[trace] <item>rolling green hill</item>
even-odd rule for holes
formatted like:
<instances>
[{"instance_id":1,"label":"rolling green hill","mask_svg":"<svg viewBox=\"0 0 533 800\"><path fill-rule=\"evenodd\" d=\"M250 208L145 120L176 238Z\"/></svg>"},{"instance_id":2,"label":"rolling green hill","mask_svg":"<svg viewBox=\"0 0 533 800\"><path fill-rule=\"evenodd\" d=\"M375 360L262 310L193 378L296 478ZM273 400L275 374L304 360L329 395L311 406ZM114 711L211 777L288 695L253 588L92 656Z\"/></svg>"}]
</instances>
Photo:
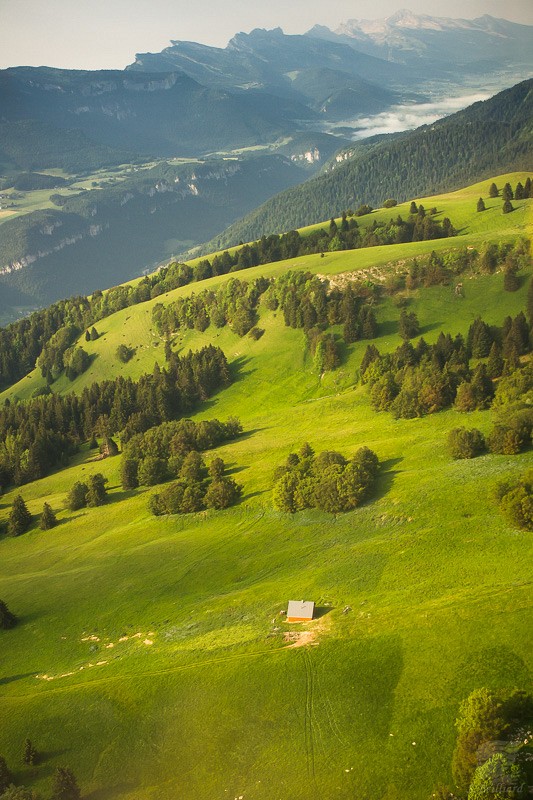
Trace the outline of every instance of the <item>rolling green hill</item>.
<instances>
[{"instance_id":1,"label":"rolling green hill","mask_svg":"<svg viewBox=\"0 0 533 800\"><path fill-rule=\"evenodd\" d=\"M532 468L532 450L513 456L488 454L469 461L452 461L444 444L449 430L464 425L488 432L495 418L491 410L462 414L454 409L406 421L372 411L367 390L356 378L367 341L346 345L340 368L318 375L301 331L285 326L282 312L261 304L258 324L264 331L262 338L239 337L227 327L177 331L171 347L179 354L211 342L225 351L235 381L196 411L194 420L239 416L245 434L207 454L221 456L244 488L242 502L227 511L153 517L146 504L155 487L124 491L120 484L120 456L97 462L86 444L65 469L2 496L0 514L5 520L19 491L35 516L50 502L61 524L46 533L34 526L19 538L0 538L0 597L21 620L16 629L0 632L2 663L0 670L0 751L20 782L47 795L55 766L69 765L90 800L210 800L217 798L316 800L426 800L439 783L452 785L450 766L458 705L475 687L532 689L530 534L508 526L489 494L496 481ZM134 378L164 363L164 344L152 326L151 308L204 289L222 287L235 278L278 277L295 268L333 277L352 274L380 283L416 255L515 239L532 231L532 200L516 201L513 214L501 214L501 199L488 199L489 180L452 194L423 200L461 229L457 238L303 257L189 285L100 320L98 340L81 343L94 358L88 371L70 383L62 376L51 388L64 393L120 374ZM316 451L337 450L350 457L363 444L375 450L382 464L376 493L357 511L336 516L312 510L289 515L274 510L271 495L274 469L307 440ZM493 326L524 308L531 272L526 271L516 292L504 292L502 273L463 275L464 297L448 285L401 292L428 343L435 343L440 331L465 334L477 315ZM109 503L71 513L62 506L72 484L100 471L109 479ZM380 332L375 344L385 353L399 346L397 295L385 295L376 307ZM320 612L311 624L288 625L281 614L290 599L314 599ZM43 380L34 372L0 398L28 398ZM20 766L24 738L29 736L42 757L39 767ZM114 356L120 343L137 348L134 358L124 366ZM526 178L519 172L494 178L499 187ZM484 196L488 211L476 213L478 196ZM390 209L374 213L364 221L391 216ZM310 631L305 639L289 635Z\"/></svg>"}]
</instances>

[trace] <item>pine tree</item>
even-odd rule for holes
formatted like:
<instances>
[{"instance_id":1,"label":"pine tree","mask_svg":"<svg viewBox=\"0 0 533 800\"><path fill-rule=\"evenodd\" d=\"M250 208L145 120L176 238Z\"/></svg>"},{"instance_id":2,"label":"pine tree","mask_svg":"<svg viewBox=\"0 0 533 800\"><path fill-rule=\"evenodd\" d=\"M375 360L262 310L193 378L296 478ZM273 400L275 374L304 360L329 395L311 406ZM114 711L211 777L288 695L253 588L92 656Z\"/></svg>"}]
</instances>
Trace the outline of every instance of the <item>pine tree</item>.
<instances>
[{"instance_id":1,"label":"pine tree","mask_svg":"<svg viewBox=\"0 0 533 800\"><path fill-rule=\"evenodd\" d=\"M101 473L97 473L89 477L88 489L86 499L87 506L92 507L103 505L107 499L107 494L105 484L109 481Z\"/></svg>"},{"instance_id":2,"label":"pine tree","mask_svg":"<svg viewBox=\"0 0 533 800\"><path fill-rule=\"evenodd\" d=\"M70 769L62 767L58 767L54 775L51 800L80 800L81 793L74 775Z\"/></svg>"},{"instance_id":3,"label":"pine tree","mask_svg":"<svg viewBox=\"0 0 533 800\"><path fill-rule=\"evenodd\" d=\"M94 326L91 328L90 335L90 340L93 341L97 340L99 338L99 334Z\"/></svg>"},{"instance_id":4,"label":"pine tree","mask_svg":"<svg viewBox=\"0 0 533 800\"><path fill-rule=\"evenodd\" d=\"M418 207L415 201L412 201L410 205L409 213L412 215L416 215L418 212Z\"/></svg>"},{"instance_id":5,"label":"pine tree","mask_svg":"<svg viewBox=\"0 0 533 800\"><path fill-rule=\"evenodd\" d=\"M67 497L66 504L68 508L72 511L78 510L86 506L87 502L86 500L88 489L87 484L80 482L76 482L72 487Z\"/></svg>"},{"instance_id":6,"label":"pine tree","mask_svg":"<svg viewBox=\"0 0 533 800\"><path fill-rule=\"evenodd\" d=\"M503 189L502 194L502 199L505 201L509 201L515 198L510 183L506 183Z\"/></svg>"},{"instance_id":7,"label":"pine tree","mask_svg":"<svg viewBox=\"0 0 533 800\"><path fill-rule=\"evenodd\" d=\"M506 214L511 212L515 210L512 204L509 199L506 199L503 204L502 211L502 213Z\"/></svg>"},{"instance_id":8,"label":"pine tree","mask_svg":"<svg viewBox=\"0 0 533 800\"><path fill-rule=\"evenodd\" d=\"M13 628L17 623L17 618L8 608L4 601L0 600L0 629L7 630Z\"/></svg>"},{"instance_id":9,"label":"pine tree","mask_svg":"<svg viewBox=\"0 0 533 800\"><path fill-rule=\"evenodd\" d=\"M515 199L518 200L524 199L524 187L520 181L519 181L516 186L515 191Z\"/></svg>"},{"instance_id":10,"label":"pine tree","mask_svg":"<svg viewBox=\"0 0 533 800\"><path fill-rule=\"evenodd\" d=\"M491 198L495 198L499 196L499 191L495 183L492 183L489 189L489 195Z\"/></svg>"},{"instance_id":11,"label":"pine tree","mask_svg":"<svg viewBox=\"0 0 533 800\"><path fill-rule=\"evenodd\" d=\"M32 766L36 765L38 761L38 755L37 751L28 737L24 742L23 759L23 763L27 765Z\"/></svg>"},{"instance_id":12,"label":"pine tree","mask_svg":"<svg viewBox=\"0 0 533 800\"><path fill-rule=\"evenodd\" d=\"M500 346L495 342L493 342L489 355L487 363L487 375L492 379L500 377L503 371L503 360Z\"/></svg>"},{"instance_id":13,"label":"pine tree","mask_svg":"<svg viewBox=\"0 0 533 800\"><path fill-rule=\"evenodd\" d=\"M525 182L524 187L524 192L523 196L525 200L531 198L532 186L531 179L532 178L528 177Z\"/></svg>"},{"instance_id":14,"label":"pine tree","mask_svg":"<svg viewBox=\"0 0 533 800\"><path fill-rule=\"evenodd\" d=\"M5 759L0 755L0 795L2 795L6 790L13 782L13 776L7 766Z\"/></svg>"},{"instance_id":15,"label":"pine tree","mask_svg":"<svg viewBox=\"0 0 533 800\"><path fill-rule=\"evenodd\" d=\"M516 274L517 270L516 266L509 264L504 267L504 277L503 286L505 291L513 292L518 290L520 287L520 281Z\"/></svg>"},{"instance_id":16,"label":"pine tree","mask_svg":"<svg viewBox=\"0 0 533 800\"><path fill-rule=\"evenodd\" d=\"M18 536L27 531L31 523L32 518L21 495L17 495L14 500L12 508L8 520L8 527L7 531L9 536Z\"/></svg>"},{"instance_id":17,"label":"pine tree","mask_svg":"<svg viewBox=\"0 0 533 800\"><path fill-rule=\"evenodd\" d=\"M50 505L46 501L43 506L43 511L41 515L39 525L42 530L48 530L52 528L57 524L57 520L55 515Z\"/></svg>"},{"instance_id":18,"label":"pine tree","mask_svg":"<svg viewBox=\"0 0 533 800\"><path fill-rule=\"evenodd\" d=\"M100 450L101 454L105 457L112 457L118 455L119 449L115 441L109 436L105 436L103 441L100 446Z\"/></svg>"},{"instance_id":19,"label":"pine tree","mask_svg":"<svg viewBox=\"0 0 533 800\"><path fill-rule=\"evenodd\" d=\"M128 458L123 458L121 466L121 482L124 490L131 490L136 488L139 486L138 473L138 462L136 459Z\"/></svg>"},{"instance_id":20,"label":"pine tree","mask_svg":"<svg viewBox=\"0 0 533 800\"><path fill-rule=\"evenodd\" d=\"M526 305L527 317L529 321L531 327L533 324L533 277L529 284Z\"/></svg>"},{"instance_id":21,"label":"pine tree","mask_svg":"<svg viewBox=\"0 0 533 800\"><path fill-rule=\"evenodd\" d=\"M477 211L480 212L485 211L486 209L485 204L483 200L484 199L480 197L478 200L477 205Z\"/></svg>"},{"instance_id":22,"label":"pine tree","mask_svg":"<svg viewBox=\"0 0 533 800\"><path fill-rule=\"evenodd\" d=\"M224 462L221 458L217 457L210 462L208 469L208 473L210 478L214 481L222 479L225 470L225 466Z\"/></svg>"},{"instance_id":23,"label":"pine tree","mask_svg":"<svg viewBox=\"0 0 533 800\"><path fill-rule=\"evenodd\" d=\"M85 335L85 341L88 342L91 340L90 330L86 330Z\"/></svg>"},{"instance_id":24,"label":"pine tree","mask_svg":"<svg viewBox=\"0 0 533 800\"><path fill-rule=\"evenodd\" d=\"M418 319L414 312L407 312L403 309L400 314L399 327L399 335L405 340L416 337L420 333L420 329Z\"/></svg>"}]
</instances>

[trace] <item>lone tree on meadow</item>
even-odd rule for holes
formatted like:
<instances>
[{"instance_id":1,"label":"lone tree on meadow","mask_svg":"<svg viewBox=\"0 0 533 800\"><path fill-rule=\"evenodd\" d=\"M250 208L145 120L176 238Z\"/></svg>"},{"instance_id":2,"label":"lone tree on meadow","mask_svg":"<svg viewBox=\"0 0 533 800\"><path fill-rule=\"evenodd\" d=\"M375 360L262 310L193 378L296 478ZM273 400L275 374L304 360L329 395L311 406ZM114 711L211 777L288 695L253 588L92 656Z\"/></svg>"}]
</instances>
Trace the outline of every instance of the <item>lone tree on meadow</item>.
<instances>
[{"instance_id":1,"label":"lone tree on meadow","mask_svg":"<svg viewBox=\"0 0 533 800\"><path fill-rule=\"evenodd\" d=\"M486 207L484 201L482 197L481 196L478 200L477 205L477 210L478 212L482 212L486 210Z\"/></svg>"},{"instance_id":2,"label":"lone tree on meadow","mask_svg":"<svg viewBox=\"0 0 533 800\"><path fill-rule=\"evenodd\" d=\"M414 312L409 312L402 310L400 315L399 326L399 335L405 340L413 338L420 334L420 328L417 316Z\"/></svg>"},{"instance_id":3,"label":"lone tree on meadow","mask_svg":"<svg viewBox=\"0 0 533 800\"><path fill-rule=\"evenodd\" d=\"M489 195L491 198L495 198L499 196L499 191L495 183L492 183L489 189Z\"/></svg>"},{"instance_id":4,"label":"lone tree on meadow","mask_svg":"<svg viewBox=\"0 0 533 800\"><path fill-rule=\"evenodd\" d=\"M8 608L4 601L0 600L0 628L5 630L13 628L17 623L17 618Z\"/></svg>"},{"instance_id":5,"label":"lone tree on meadow","mask_svg":"<svg viewBox=\"0 0 533 800\"><path fill-rule=\"evenodd\" d=\"M78 510L86 506L86 500L88 489L87 484L80 482L75 482L68 494L66 502L67 508L72 511Z\"/></svg>"},{"instance_id":6,"label":"lone tree on meadow","mask_svg":"<svg viewBox=\"0 0 533 800\"><path fill-rule=\"evenodd\" d=\"M57 523L57 519L50 505L45 502L43 506L43 510L40 519L39 525L42 530L49 530L54 527Z\"/></svg>"},{"instance_id":7,"label":"lone tree on meadow","mask_svg":"<svg viewBox=\"0 0 533 800\"><path fill-rule=\"evenodd\" d=\"M70 769L63 767L58 767L54 775L51 800L80 800L81 793L74 775Z\"/></svg>"},{"instance_id":8,"label":"lone tree on meadow","mask_svg":"<svg viewBox=\"0 0 533 800\"><path fill-rule=\"evenodd\" d=\"M100 473L96 473L90 477L86 497L86 502L87 506L92 507L103 505L107 499L107 493L105 484L109 481Z\"/></svg>"},{"instance_id":9,"label":"lone tree on meadow","mask_svg":"<svg viewBox=\"0 0 533 800\"><path fill-rule=\"evenodd\" d=\"M14 500L12 508L8 520L8 526L7 531L9 536L18 536L27 531L31 523L32 518L21 495L17 495Z\"/></svg>"},{"instance_id":10,"label":"lone tree on meadow","mask_svg":"<svg viewBox=\"0 0 533 800\"><path fill-rule=\"evenodd\" d=\"M38 754L36 749L28 737L25 741L23 751L23 763L29 766L35 766L38 762Z\"/></svg>"},{"instance_id":11,"label":"lone tree on meadow","mask_svg":"<svg viewBox=\"0 0 533 800\"><path fill-rule=\"evenodd\" d=\"M502 211L505 214L509 213L515 210L512 204L509 199L506 199L503 204Z\"/></svg>"}]
</instances>

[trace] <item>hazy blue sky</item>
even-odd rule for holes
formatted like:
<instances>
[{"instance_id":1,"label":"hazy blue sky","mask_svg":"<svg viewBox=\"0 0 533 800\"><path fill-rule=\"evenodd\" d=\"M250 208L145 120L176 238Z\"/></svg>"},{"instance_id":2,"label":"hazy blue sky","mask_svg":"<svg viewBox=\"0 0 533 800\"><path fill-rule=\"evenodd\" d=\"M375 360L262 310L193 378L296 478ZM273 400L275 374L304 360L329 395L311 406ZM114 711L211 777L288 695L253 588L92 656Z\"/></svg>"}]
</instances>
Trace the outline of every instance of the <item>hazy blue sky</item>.
<instances>
[{"instance_id":1,"label":"hazy blue sky","mask_svg":"<svg viewBox=\"0 0 533 800\"><path fill-rule=\"evenodd\" d=\"M169 44L170 39L185 39L223 47L236 32L250 30L256 27L282 27L286 33L302 33L317 23L334 28L341 22L351 18L378 18L388 16L404 6L415 12L434 15L472 18L487 13L515 21L533 24L533 0L445 0L366 0L64 0L0 0L0 68L19 65L44 65L73 68L122 68L133 61L136 52L159 51Z\"/></svg>"}]
</instances>

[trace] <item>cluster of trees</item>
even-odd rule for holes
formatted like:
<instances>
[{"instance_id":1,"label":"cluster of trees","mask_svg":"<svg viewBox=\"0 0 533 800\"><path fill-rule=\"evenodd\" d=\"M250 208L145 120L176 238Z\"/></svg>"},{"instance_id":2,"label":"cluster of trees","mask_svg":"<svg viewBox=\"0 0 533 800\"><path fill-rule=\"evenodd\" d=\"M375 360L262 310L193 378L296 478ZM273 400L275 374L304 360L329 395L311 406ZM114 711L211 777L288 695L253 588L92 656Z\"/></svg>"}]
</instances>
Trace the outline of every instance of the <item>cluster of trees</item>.
<instances>
[{"instance_id":1,"label":"cluster of trees","mask_svg":"<svg viewBox=\"0 0 533 800\"><path fill-rule=\"evenodd\" d=\"M519 270L527 268L531 265L531 255L530 244L527 239L520 238L513 243L508 242L483 244L480 250L463 248L438 254L434 251L426 258L416 258L412 260L404 274L395 276L387 286L393 293L405 288L409 290L436 285L448 285L454 278L468 271L475 273L492 274L498 269L502 269L504 273L504 289L513 291L520 286L516 274ZM514 276L514 282L509 280L508 274Z\"/></svg>"},{"instance_id":2,"label":"cluster of trees","mask_svg":"<svg viewBox=\"0 0 533 800\"><path fill-rule=\"evenodd\" d=\"M267 278L260 278L251 282L242 281L237 279L230 279L218 290L206 290L198 294L192 294L165 305L157 303L152 310L152 321L155 328L160 334L169 336L172 332L182 328L203 331L211 324L218 328L228 325L238 336L245 336L257 323L257 308L261 297L271 284Z\"/></svg>"},{"instance_id":3,"label":"cluster of trees","mask_svg":"<svg viewBox=\"0 0 533 800\"><path fill-rule=\"evenodd\" d=\"M502 376L510 376L517 370L521 373L511 381L512 390L504 380L498 388L500 405L505 391L524 391L522 384L529 381L529 367L520 372L520 355L530 351L530 328L522 311L513 319L507 316L501 328L490 326L479 318L471 324L466 341L460 334L454 338L441 332L435 345L428 345L422 337L414 347L407 337L418 327L416 318L409 319L402 311L404 343L391 354L381 355L374 345L368 345L360 369L362 382L369 384L372 406L378 411L384 410L391 411L395 417L410 418L436 412L453 404L461 411L489 408L495 395L493 379ZM470 357L480 359L488 356L487 363L480 363L472 370L469 363ZM494 432L494 449L498 434ZM520 390L515 387L518 380Z\"/></svg>"},{"instance_id":4,"label":"cluster of trees","mask_svg":"<svg viewBox=\"0 0 533 800\"><path fill-rule=\"evenodd\" d=\"M272 309L281 308L286 325L295 328L303 328L306 333L314 329L323 330L332 325L342 324L344 340L349 343L365 338L374 338L377 334L377 323L375 313L370 303L377 297L377 292L374 288L353 282L348 284L345 288L331 287L329 281L321 279L311 273L299 271L291 271L280 277L270 286L265 299L267 306Z\"/></svg>"},{"instance_id":5,"label":"cluster of trees","mask_svg":"<svg viewBox=\"0 0 533 800\"><path fill-rule=\"evenodd\" d=\"M72 380L87 369L90 363L90 358L87 352L81 347L75 347L74 343L78 337L80 332L77 326L72 324L61 327L44 345L37 362L43 376L49 384L55 381L65 370L68 377Z\"/></svg>"},{"instance_id":6,"label":"cluster of trees","mask_svg":"<svg viewBox=\"0 0 533 800\"><path fill-rule=\"evenodd\" d=\"M529 176L524 183L518 182L514 191L508 181L504 186L501 195L503 200L502 213L508 213L514 210L511 200L515 199L517 200L528 199L532 196L531 179ZM495 198L501 194L496 184L493 182L489 188L489 198ZM477 201L477 211L480 212L487 210L482 196Z\"/></svg>"},{"instance_id":7,"label":"cluster of trees","mask_svg":"<svg viewBox=\"0 0 533 800\"><path fill-rule=\"evenodd\" d=\"M19 485L42 477L59 465L68 463L68 459L82 441L89 439L95 432L108 435L121 431L123 441L154 426L187 415L195 405L232 381L225 356L221 349L210 345L197 352L190 352L181 358L173 353L166 369L162 369L156 364L153 373L144 375L137 382L119 375L116 379L93 384L78 396L71 394L61 396L54 394L33 399L26 403L6 403L0 410L0 486Z\"/></svg>"},{"instance_id":8,"label":"cluster of trees","mask_svg":"<svg viewBox=\"0 0 533 800\"><path fill-rule=\"evenodd\" d=\"M122 487L126 490L133 489L140 485L155 485L180 476L187 456L191 453L198 453L215 447L224 442L238 437L242 432L242 426L238 419L231 417L225 423L216 419L197 422L187 419L174 422L167 422L152 428L144 433L134 435L127 443L124 448L121 470Z\"/></svg>"},{"instance_id":9,"label":"cluster of trees","mask_svg":"<svg viewBox=\"0 0 533 800\"><path fill-rule=\"evenodd\" d=\"M238 501L242 493L242 486L238 484L231 478L224 475L225 465L221 458L216 458L212 460L208 467L199 452L191 451L182 458L182 463L177 476L178 480L167 486L161 493L152 495L149 502L149 506L152 513L157 516L165 514L190 513L209 508L219 510L229 507Z\"/></svg>"},{"instance_id":10,"label":"cluster of trees","mask_svg":"<svg viewBox=\"0 0 533 800\"><path fill-rule=\"evenodd\" d=\"M374 484L379 468L379 462L375 453L367 447L360 448L352 459L348 460L340 453L333 451L323 451L316 456L312 447L306 442L298 453L291 453L284 464L276 470L273 491L273 501L275 508L281 511L291 513L307 508L316 508L333 514L352 510L358 506L368 497Z\"/></svg>"},{"instance_id":11,"label":"cluster of trees","mask_svg":"<svg viewBox=\"0 0 533 800\"><path fill-rule=\"evenodd\" d=\"M307 272L292 271L274 281L261 278L249 283L234 278L217 291L209 290L183 298L167 305L155 304L152 314L153 325L158 332L169 337L173 331L183 328L193 328L203 331L211 324L221 328L228 324L237 335L242 336L248 333L258 339L262 332L255 327L258 318L257 309L262 296L267 307L273 311L281 306L286 326L303 328L307 336L309 346L319 372L336 368L340 362L339 343L333 334L323 332L331 325L342 324L344 340L349 343L365 338L375 338L378 328L375 312L369 301L377 294L371 288L350 282L344 289L330 288L329 283Z\"/></svg>"},{"instance_id":12,"label":"cluster of trees","mask_svg":"<svg viewBox=\"0 0 533 800\"><path fill-rule=\"evenodd\" d=\"M72 511L78 510L85 507L96 507L104 504L107 499L106 483L108 483L108 479L104 477L101 473L97 473L89 477L88 482L76 482L71 488L67 497L66 504L67 508Z\"/></svg>"},{"instance_id":13,"label":"cluster of trees","mask_svg":"<svg viewBox=\"0 0 533 800\"><path fill-rule=\"evenodd\" d=\"M18 536L23 534L30 528L33 518L26 505L25 501L21 495L17 495L14 499L13 504L7 522L6 531L8 536ZM57 519L50 505L44 501L43 510L39 519L39 527L43 530L49 530L57 524Z\"/></svg>"},{"instance_id":14,"label":"cluster of trees","mask_svg":"<svg viewBox=\"0 0 533 800\"><path fill-rule=\"evenodd\" d=\"M80 800L81 793L74 773L68 767L57 767L53 776L50 800ZM0 756L0 800L40 800L39 796L32 790L24 786L15 785L13 773L9 768L4 757ZM22 763L27 766L36 766L39 762L39 754L30 740L26 739L24 743L22 758Z\"/></svg>"},{"instance_id":15,"label":"cluster of trees","mask_svg":"<svg viewBox=\"0 0 533 800\"><path fill-rule=\"evenodd\" d=\"M512 525L529 531L533 531L533 470L529 470L517 479L498 482L495 488L494 496L503 514Z\"/></svg>"},{"instance_id":16,"label":"cluster of trees","mask_svg":"<svg viewBox=\"0 0 533 800\"><path fill-rule=\"evenodd\" d=\"M486 688L475 689L461 704L456 722L457 738L452 760L452 770L454 781L462 797L467 796L469 800L494 800L498 798L521 798L527 796L527 780L525 768L526 754L523 749L522 741L517 742L524 725L529 725L533 714L533 699L523 691L516 690L498 693ZM446 787L440 787L437 797L455 797L455 795Z\"/></svg>"},{"instance_id":17,"label":"cluster of trees","mask_svg":"<svg viewBox=\"0 0 533 800\"><path fill-rule=\"evenodd\" d=\"M514 190L509 182L506 182L502 190L501 196L504 201L516 199L518 200L531 198L533 196L532 191L532 182L529 175L524 184L518 181ZM489 188L489 197L494 198L500 196L500 192L495 182L492 182Z\"/></svg>"},{"instance_id":18,"label":"cluster of trees","mask_svg":"<svg viewBox=\"0 0 533 800\"><path fill-rule=\"evenodd\" d=\"M488 451L492 453L506 455L514 455L522 452L530 446L533 427L533 413L530 409L509 417L504 423L499 423L494 426L487 438L477 429L467 429L463 427L452 429L448 435L447 445L453 459L471 459Z\"/></svg>"}]
</instances>

